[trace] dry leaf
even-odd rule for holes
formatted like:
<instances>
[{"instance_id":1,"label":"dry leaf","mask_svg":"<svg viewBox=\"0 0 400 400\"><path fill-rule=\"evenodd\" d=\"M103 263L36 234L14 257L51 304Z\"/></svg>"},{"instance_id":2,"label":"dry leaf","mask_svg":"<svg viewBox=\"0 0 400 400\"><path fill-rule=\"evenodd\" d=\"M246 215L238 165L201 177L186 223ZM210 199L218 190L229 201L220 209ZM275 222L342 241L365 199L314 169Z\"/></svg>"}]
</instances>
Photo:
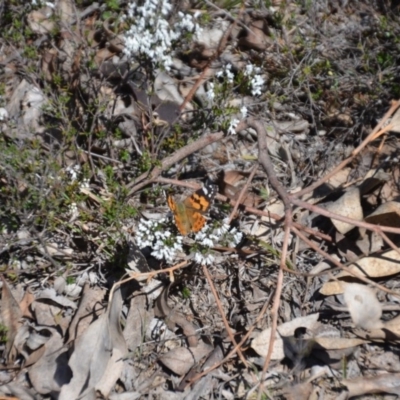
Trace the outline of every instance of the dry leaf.
<instances>
[{"instance_id":1,"label":"dry leaf","mask_svg":"<svg viewBox=\"0 0 400 400\"><path fill-rule=\"evenodd\" d=\"M363 339L357 338L350 338L330 337L318 337L313 340L322 347L327 350L339 350L351 348L363 344L368 343L368 341Z\"/></svg>"},{"instance_id":2,"label":"dry leaf","mask_svg":"<svg viewBox=\"0 0 400 400\"><path fill-rule=\"evenodd\" d=\"M395 132L400 133L400 108L398 108L392 117L390 123L393 127L392 127L391 131Z\"/></svg>"},{"instance_id":3,"label":"dry leaf","mask_svg":"<svg viewBox=\"0 0 400 400\"><path fill-rule=\"evenodd\" d=\"M280 325L277 330L279 332L275 339L271 359L274 360L280 360L285 357L283 340L279 335L287 337L294 335L296 329L302 327L312 331L316 325L319 317L319 312L314 314L311 314L305 317L298 317L289 322ZM261 332L252 340L251 347L260 355L264 357L267 356L271 335L271 328L267 328Z\"/></svg>"},{"instance_id":4,"label":"dry leaf","mask_svg":"<svg viewBox=\"0 0 400 400\"><path fill-rule=\"evenodd\" d=\"M198 362L204 357L208 355L213 349L213 347L203 342L200 342L197 347L194 347L189 349L181 347L176 348L163 355L159 359L159 361L177 375L181 376L187 373L191 369L194 364Z\"/></svg>"},{"instance_id":5,"label":"dry leaf","mask_svg":"<svg viewBox=\"0 0 400 400\"><path fill-rule=\"evenodd\" d=\"M365 218L365 221L372 224L387 226L394 227L400 227L400 202L390 201L381 205L371 214Z\"/></svg>"},{"instance_id":6,"label":"dry leaf","mask_svg":"<svg viewBox=\"0 0 400 400\"><path fill-rule=\"evenodd\" d=\"M57 12L61 20L65 26L69 28L75 18L74 8L74 4L75 3L70 0L59 0L57 6Z\"/></svg>"},{"instance_id":7,"label":"dry leaf","mask_svg":"<svg viewBox=\"0 0 400 400\"><path fill-rule=\"evenodd\" d=\"M379 328L384 325L382 321L381 322L382 310L381 305L376 296L376 292L370 287L356 283L345 283L344 288L344 299L350 313L352 320L356 327L362 328L368 330Z\"/></svg>"},{"instance_id":8,"label":"dry leaf","mask_svg":"<svg viewBox=\"0 0 400 400\"><path fill-rule=\"evenodd\" d=\"M360 193L359 188L353 188L348 190L344 195L334 202L326 204L326 209L329 211L342 216L351 218L360 221L363 219L363 212L360 201ZM340 233L344 234L348 232L354 228L354 225L343 222L332 218L331 220L333 224Z\"/></svg>"},{"instance_id":9,"label":"dry leaf","mask_svg":"<svg viewBox=\"0 0 400 400\"><path fill-rule=\"evenodd\" d=\"M68 343L78 338L89 326L93 321L93 319L100 316L100 310L102 310L102 306L99 306L103 300L105 295L105 290L98 288L90 288L90 284L85 284L83 291L83 294L80 301L78 309L74 316L68 329Z\"/></svg>"},{"instance_id":10,"label":"dry leaf","mask_svg":"<svg viewBox=\"0 0 400 400\"><path fill-rule=\"evenodd\" d=\"M55 25L54 21L51 18L53 14L53 10L49 7L45 7L38 10L34 10L29 13L27 17L27 21L30 28L35 34L41 34L39 35L47 34L54 29Z\"/></svg>"},{"instance_id":11,"label":"dry leaf","mask_svg":"<svg viewBox=\"0 0 400 400\"><path fill-rule=\"evenodd\" d=\"M400 396L400 374L384 374L374 377L370 376L365 378L363 377L350 380L346 379L341 382L348 388L349 392L349 397L360 396L369 393L390 393L395 395Z\"/></svg>"},{"instance_id":12,"label":"dry leaf","mask_svg":"<svg viewBox=\"0 0 400 400\"><path fill-rule=\"evenodd\" d=\"M64 346L64 342L59 332L56 329L44 328L52 333L50 337L42 348L43 354L38 360L29 370L29 377L33 386L37 392L44 395L52 393L58 393L63 385L69 382L71 378L71 371L67 364L68 362L68 348ZM32 359L28 361L32 363Z\"/></svg>"},{"instance_id":13,"label":"dry leaf","mask_svg":"<svg viewBox=\"0 0 400 400\"><path fill-rule=\"evenodd\" d=\"M121 331L119 319L122 303L120 291L118 288L108 306L107 312L103 314L89 326L87 330L76 340L74 351L71 356L68 364L72 370L73 376L70 382L62 387L60 394L59 400L68 400L78 398L82 400L87 400L95 398L96 389L99 389L106 398L108 396L108 392L114 384L123 367L123 355L127 352Z\"/></svg>"},{"instance_id":14,"label":"dry leaf","mask_svg":"<svg viewBox=\"0 0 400 400\"><path fill-rule=\"evenodd\" d=\"M22 312L17 302L12 294L10 289L2 274L1 278L3 282L2 294L1 303L1 313L2 323L7 329L7 339L5 351L5 355L8 361L8 362L12 362L16 356L15 351L13 351L14 343L15 338L19 329L21 325Z\"/></svg>"},{"instance_id":15,"label":"dry leaf","mask_svg":"<svg viewBox=\"0 0 400 400\"><path fill-rule=\"evenodd\" d=\"M378 278L390 276L400 272L400 255L396 250L392 250L374 257L365 257L355 263L350 265L349 269L359 275L374 278ZM330 281L324 283L320 290L320 293L327 296L330 295L343 294L344 288L343 282L337 281ZM343 271L334 278L338 279L349 278L350 276L354 279L357 279L345 271Z\"/></svg>"},{"instance_id":16,"label":"dry leaf","mask_svg":"<svg viewBox=\"0 0 400 400\"><path fill-rule=\"evenodd\" d=\"M230 170L228 171L224 171L220 179L219 185L220 193L226 196L231 199L236 200L238 199L243 186L246 182L247 178L249 177L250 173L237 170ZM255 207L263 201L261 197L254 193L246 192L242 199L242 203L246 206Z\"/></svg>"}]
</instances>

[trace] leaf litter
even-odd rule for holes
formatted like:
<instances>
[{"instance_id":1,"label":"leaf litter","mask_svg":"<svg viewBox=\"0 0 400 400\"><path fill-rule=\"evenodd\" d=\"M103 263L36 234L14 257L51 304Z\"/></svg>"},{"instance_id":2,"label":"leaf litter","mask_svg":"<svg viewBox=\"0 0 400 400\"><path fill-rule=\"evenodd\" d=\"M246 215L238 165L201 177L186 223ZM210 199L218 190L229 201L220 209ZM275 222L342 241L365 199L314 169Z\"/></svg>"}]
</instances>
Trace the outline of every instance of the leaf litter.
<instances>
[{"instance_id":1,"label":"leaf litter","mask_svg":"<svg viewBox=\"0 0 400 400\"><path fill-rule=\"evenodd\" d=\"M0 251L2 274L0 341L2 355L1 398L32 399L136 399L261 398L325 399L399 395L397 346L400 337L398 280L399 268L399 207L397 138L399 107L392 80L396 72L390 41L398 35L398 18L384 1L380 7L366 2L361 13L352 3L338 7L317 1L308 6L275 1L270 5L225 6L218 2L193 2L172 6L168 1L84 4L61 0L54 4L35 1L25 7L10 2L0 13L9 35L2 40L0 92L0 157ZM207 231L179 239L160 192L181 187L193 190L210 181L218 185L219 194L207 217ZM378 31L371 43L363 42L366 27ZM17 20L25 21L28 29L22 33Z\"/></svg>"}]
</instances>

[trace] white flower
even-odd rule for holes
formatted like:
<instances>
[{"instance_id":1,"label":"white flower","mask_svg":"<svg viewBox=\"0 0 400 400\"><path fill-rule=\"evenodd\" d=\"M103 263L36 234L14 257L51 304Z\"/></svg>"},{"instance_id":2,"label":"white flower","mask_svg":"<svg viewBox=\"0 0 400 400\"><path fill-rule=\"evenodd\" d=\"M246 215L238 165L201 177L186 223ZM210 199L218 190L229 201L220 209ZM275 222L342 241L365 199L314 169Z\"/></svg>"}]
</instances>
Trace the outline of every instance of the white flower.
<instances>
[{"instance_id":1,"label":"white flower","mask_svg":"<svg viewBox=\"0 0 400 400\"><path fill-rule=\"evenodd\" d=\"M77 297L80 293L82 291L82 287L75 283L71 284L66 285L66 287L64 291L67 296L73 297Z\"/></svg>"},{"instance_id":2,"label":"white flower","mask_svg":"<svg viewBox=\"0 0 400 400\"><path fill-rule=\"evenodd\" d=\"M253 64L247 64L244 73L245 76L249 76L252 75L254 68Z\"/></svg>"},{"instance_id":3,"label":"white flower","mask_svg":"<svg viewBox=\"0 0 400 400\"><path fill-rule=\"evenodd\" d=\"M6 109L4 108L0 108L0 121L2 121L8 118L8 113Z\"/></svg>"},{"instance_id":4,"label":"white flower","mask_svg":"<svg viewBox=\"0 0 400 400\"><path fill-rule=\"evenodd\" d=\"M76 215L78 213L78 209L77 204L73 202L69 206L69 211L70 215Z\"/></svg>"},{"instance_id":5,"label":"white flower","mask_svg":"<svg viewBox=\"0 0 400 400\"><path fill-rule=\"evenodd\" d=\"M205 237L201 243L201 245L202 245L206 247L214 247L214 243L211 239L206 237L206 239Z\"/></svg>"},{"instance_id":6,"label":"white flower","mask_svg":"<svg viewBox=\"0 0 400 400\"><path fill-rule=\"evenodd\" d=\"M229 83L233 83L234 79L234 74L230 71L226 71L225 74L227 79Z\"/></svg>"},{"instance_id":7,"label":"white flower","mask_svg":"<svg viewBox=\"0 0 400 400\"><path fill-rule=\"evenodd\" d=\"M135 57L141 55L147 56L153 64L162 64L167 71L172 64L172 56L173 52L172 48L173 42L177 40L186 32L192 32L197 33L200 29L198 25L190 14L186 14L182 12L178 12L178 20L172 28L167 20L167 18L173 7L167 0L160 1L156 0L145 0L142 6L138 7L134 4L128 5L128 16L133 20L133 24L125 34L125 44L124 53L129 57Z\"/></svg>"},{"instance_id":8,"label":"white flower","mask_svg":"<svg viewBox=\"0 0 400 400\"><path fill-rule=\"evenodd\" d=\"M79 173L81 168L79 164L77 164L73 166L68 166L65 171L70 175L70 178L72 182L76 181L78 177L78 173Z\"/></svg>"},{"instance_id":9,"label":"white flower","mask_svg":"<svg viewBox=\"0 0 400 400\"><path fill-rule=\"evenodd\" d=\"M260 95L262 94L261 89L264 83L264 79L259 75L255 75L251 81L250 83L252 88L251 91L253 96Z\"/></svg>"},{"instance_id":10,"label":"white flower","mask_svg":"<svg viewBox=\"0 0 400 400\"><path fill-rule=\"evenodd\" d=\"M236 133L236 128L240 121L236 119L234 119L230 121L230 124L228 130L228 134L233 135L237 134Z\"/></svg>"},{"instance_id":11,"label":"white flower","mask_svg":"<svg viewBox=\"0 0 400 400\"><path fill-rule=\"evenodd\" d=\"M210 82L209 81L208 87L209 85L209 89L206 93L207 98L211 101L214 100L215 96L214 87L215 86L214 83Z\"/></svg>"},{"instance_id":12,"label":"white flower","mask_svg":"<svg viewBox=\"0 0 400 400\"><path fill-rule=\"evenodd\" d=\"M247 117L247 113L248 113L247 107L243 106L242 106L240 110L241 114L242 114L242 118L245 119Z\"/></svg>"},{"instance_id":13,"label":"white flower","mask_svg":"<svg viewBox=\"0 0 400 400\"><path fill-rule=\"evenodd\" d=\"M224 69L219 71L215 74L218 78L223 76L224 75L229 83L233 83L234 81L234 74L231 72L232 66L231 64L228 64L223 68Z\"/></svg>"},{"instance_id":14,"label":"white flower","mask_svg":"<svg viewBox=\"0 0 400 400\"><path fill-rule=\"evenodd\" d=\"M80 188L84 189L85 188L89 188L89 179L83 179L80 185Z\"/></svg>"},{"instance_id":15,"label":"white flower","mask_svg":"<svg viewBox=\"0 0 400 400\"><path fill-rule=\"evenodd\" d=\"M197 252L196 254L195 252L194 258L195 262L196 262L203 265L211 265L214 261L215 258L214 257L211 253L205 254L204 254Z\"/></svg>"}]
</instances>

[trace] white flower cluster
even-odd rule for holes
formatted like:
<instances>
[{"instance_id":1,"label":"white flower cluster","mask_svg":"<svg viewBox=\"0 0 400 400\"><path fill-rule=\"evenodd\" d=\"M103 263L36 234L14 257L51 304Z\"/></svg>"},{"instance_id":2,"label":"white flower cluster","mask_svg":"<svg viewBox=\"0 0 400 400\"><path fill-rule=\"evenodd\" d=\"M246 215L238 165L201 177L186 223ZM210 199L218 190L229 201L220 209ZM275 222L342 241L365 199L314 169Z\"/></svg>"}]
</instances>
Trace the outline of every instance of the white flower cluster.
<instances>
[{"instance_id":1,"label":"white flower cluster","mask_svg":"<svg viewBox=\"0 0 400 400\"><path fill-rule=\"evenodd\" d=\"M6 109L2 107L1 109L0 107L0 121L2 121L8 119L8 113Z\"/></svg>"},{"instance_id":2,"label":"white flower cluster","mask_svg":"<svg viewBox=\"0 0 400 400\"><path fill-rule=\"evenodd\" d=\"M251 78L250 82L251 92L253 96L261 95L262 93L261 89L262 89L264 82L264 78L260 75L261 69L262 68L256 67L252 64L247 64L244 72L244 76Z\"/></svg>"},{"instance_id":3,"label":"white flower cluster","mask_svg":"<svg viewBox=\"0 0 400 400\"><path fill-rule=\"evenodd\" d=\"M72 182L73 182L77 180L79 172L80 172L81 168L79 164L77 164L73 166L69 166L64 170L69 174L71 181Z\"/></svg>"},{"instance_id":4,"label":"white flower cluster","mask_svg":"<svg viewBox=\"0 0 400 400\"><path fill-rule=\"evenodd\" d=\"M215 91L214 93L215 84L213 82L209 82L208 85L208 89L206 93L206 97L211 101L213 101L215 97Z\"/></svg>"},{"instance_id":5,"label":"white flower cluster","mask_svg":"<svg viewBox=\"0 0 400 400\"><path fill-rule=\"evenodd\" d=\"M69 205L68 213L72 216L75 216L79 214L79 211L76 203L74 202Z\"/></svg>"},{"instance_id":6,"label":"white flower cluster","mask_svg":"<svg viewBox=\"0 0 400 400\"><path fill-rule=\"evenodd\" d=\"M182 251L182 236L178 236L174 239L171 238L171 232L165 229L166 219L163 219L156 221L141 219L139 223L136 238L137 236L137 243L140 248L146 247L148 246L153 248L151 255L160 260L164 259L169 264L173 264L176 260L176 256L178 252Z\"/></svg>"},{"instance_id":7,"label":"white flower cluster","mask_svg":"<svg viewBox=\"0 0 400 400\"><path fill-rule=\"evenodd\" d=\"M40 6L45 5L49 7L54 9L57 6L54 3L50 2L45 2L38 0L32 0L31 2L32 6Z\"/></svg>"},{"instance_id":8,"label":"white flower cluster","mask_svg":"<svg viewBox=\"0 0 400 400\"><path fill-rule=\"evenodd\" d=\"M181 37L186 32L191 32L195 33L201 30L195 21L196 15L194 17L189 14L185 14L181 12L177 13L178 20L172 28L166 18L167 18L172 9L172 5L166 0L144 0L143 4L139 6L137 1L132 1L128 6L128 16L133 22L130 28L125 34L125 45L124 52L128 57L145 56L154 64L162 65L168 71L172 63L172 49L173 43Z\"/></svg>"},{"instance_id":9,"label":"white flower cluster","mask_svg":"<svg viewBox=\"0 0 400 400\"><path fill-rule=\"evenodd\" d=\"M236 133L236 128L240 121L237 119L232 119L230 122L228 129L228 134L231 135L235 135Z\"/></svg>"},{"instance_id":10,"label":"white flower cluster","mask_svg":"<svg viewBox=\"0 0 400 400\"><path fill-rule=\"evenodd\" d=\"M234 81L234 74L231 72L232 66L231 64L227 64L224 68L216 73L216 77L220 77L224 76L229 83L233 83Z\"/></svg>"},{"instance_id":11,"label":"white flower cluster","mask_svg":"<svg viewBox=\"0 0 400 400\"><path fill-rule=\"evenodd\" d=\"M206 225L202 230L195 235L195 241L202 246L202 251L197 251L194 255L194 259L197 263L201 264L210 265L214 262L215 258L211 252L211 248L218 244L225 243L231 247L235 247L239 244L242 239L243 235L242 233L237 231L235 227L229 230L229 225L225 222L221 227L215 228Z\"/></svg>"}]
</instances>

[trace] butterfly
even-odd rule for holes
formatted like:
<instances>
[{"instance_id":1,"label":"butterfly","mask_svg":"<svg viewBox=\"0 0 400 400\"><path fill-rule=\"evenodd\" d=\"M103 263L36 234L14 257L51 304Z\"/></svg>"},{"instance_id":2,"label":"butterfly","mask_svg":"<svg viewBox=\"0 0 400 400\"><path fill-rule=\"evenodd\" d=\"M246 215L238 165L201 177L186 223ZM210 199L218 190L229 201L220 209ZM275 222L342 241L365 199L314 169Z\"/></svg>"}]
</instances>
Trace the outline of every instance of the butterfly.
<instances>
[{"instance_id":1,"label":"butterfly","mask_svg":"<svg viewBox=\"0 0 400 400\"><path fill-rule=\"evenodd\" d=\"M208 184L198 190L181 202L175 201L171 195L167 195L167 202L174 216L175 223L180 233L184 236L188 235L190 233L197 233L203 228L206 223L206 219L204 215L209 209L217 192L217 186Z\"/></svg>"}]
</instances>

